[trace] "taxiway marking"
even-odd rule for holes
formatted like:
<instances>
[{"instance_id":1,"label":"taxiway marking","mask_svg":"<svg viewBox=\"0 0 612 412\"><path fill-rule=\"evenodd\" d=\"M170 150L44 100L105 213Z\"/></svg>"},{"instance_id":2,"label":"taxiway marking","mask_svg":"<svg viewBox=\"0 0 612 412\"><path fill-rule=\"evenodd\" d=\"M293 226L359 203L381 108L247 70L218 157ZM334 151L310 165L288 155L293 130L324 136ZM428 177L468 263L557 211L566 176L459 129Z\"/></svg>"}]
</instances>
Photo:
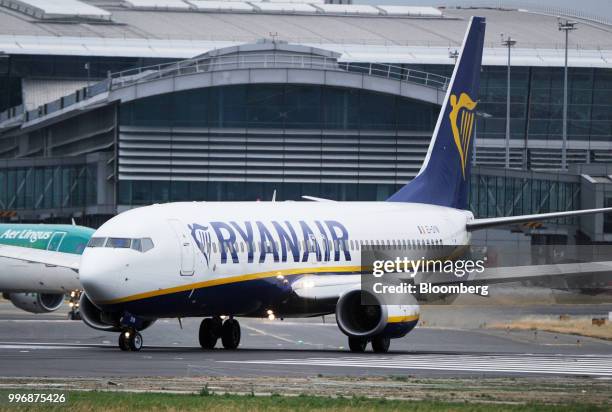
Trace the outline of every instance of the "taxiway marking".
<instances>
[{"instance_id":1,"label":"taxiway marking","mask_svg":"<svg viewBox=\"0 0 612 412\"><path fill-rule=\"evenodd\" d=\"M443 371L522 373L565 375L605 376L612 377L612 356L608 356L522 355L425 355L415 354L406 356L393 356L331 357L292 359L280 359L229 361L219 361L226 363L237 363L282 365L345 367L430 370Z\"/></svg>"}]
</instances>

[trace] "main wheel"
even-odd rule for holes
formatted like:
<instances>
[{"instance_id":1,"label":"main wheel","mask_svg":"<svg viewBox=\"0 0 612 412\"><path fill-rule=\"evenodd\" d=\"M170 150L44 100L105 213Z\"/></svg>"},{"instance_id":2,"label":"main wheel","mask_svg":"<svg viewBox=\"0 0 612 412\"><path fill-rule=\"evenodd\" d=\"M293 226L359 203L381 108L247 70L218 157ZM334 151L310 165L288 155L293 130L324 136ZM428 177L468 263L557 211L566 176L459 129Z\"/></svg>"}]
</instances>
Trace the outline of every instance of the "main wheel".
<instances>
[{"instance_id":1,"label":"main wheel","mask_svg":"<svg viewBox=\"0 0 612 412\"><path fill-rule=\"evenodd\" d=\"M134 331L129 333L128 342L129 349L132 351L139 351L142 349L143 343L143 339L140 333Z\"/></svg>"},{"instance_id":2,"label":"main wheel","mask_svg":"<svg viewBox=\"0 0 612 412\"><path fill-rule=\"evenodd\" d=\"M128 342L125 336L125 332L121 332L119 335L118 340L118 344L119 348L123 351L127 351L130 350Z\"/></svg>"},{"instance_id":3,"label":"main wheel","mask_svg":"<svg viewBox=\"0 0 612 412\"><path fill-rule=\"evenodd\" d=\"M374 352L379 353L384 353L388 352L390 345L390 338L382 336L376 336L372 338L372 347Z\"/></svg>"},{"instance_id":4,"label":"main wheel","mask_svg":"<svg viewBox=\"0 0 612 412\"><path fill-rule=\"evenodd\" d=\"M202 348L209 350L214 348L218 339L219 335L219 328L214 319L210 318L206 318L202 320L199 330L199 341Z\"/></svg>"},{"instance_id":5,"label":"main wheel","mask_svg":"<svg viewBox=\"0 0 612 412\"><path fill-rule=\"evenodd\" d=\"M231 350L235 349L239 346L241 335L240 326L238 321L234 319L228 319L223 323L222 330L222 343L225 349Z\"/></svg>"},{"instance_id":6,"label":"main wheel","mask_svg":"<svg viewBox=\"0 0 612 412\"><path fill-rule=\"evenodd\" d=\"M368 341L366 338L354 337L349 337L348 340L348 344L351 352L357 352L361 353L365 351Z\"/></svg>"}]
</instances>

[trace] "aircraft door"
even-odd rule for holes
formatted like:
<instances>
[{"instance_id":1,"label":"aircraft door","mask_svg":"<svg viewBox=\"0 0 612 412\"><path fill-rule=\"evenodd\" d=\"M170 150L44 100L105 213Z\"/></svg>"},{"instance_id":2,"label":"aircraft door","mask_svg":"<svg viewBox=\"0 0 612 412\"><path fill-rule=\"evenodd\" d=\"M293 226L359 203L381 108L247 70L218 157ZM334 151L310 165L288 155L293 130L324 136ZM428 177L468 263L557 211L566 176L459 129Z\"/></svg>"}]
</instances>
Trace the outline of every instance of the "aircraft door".
<instances>
[{"instance_id":1,"label":"aircraft door","mask_svg":"<svg viewBox=\"0 0 612 412\"><path fill-rule=\"evenodd\" d=\"M183 276L191 276L194 274L195 256L193 244L193 241L187 232L184 224L177 219L169 219L168 221L174 232L179 243L180 251L180 274Z\"/></svg>"}]
</instances>

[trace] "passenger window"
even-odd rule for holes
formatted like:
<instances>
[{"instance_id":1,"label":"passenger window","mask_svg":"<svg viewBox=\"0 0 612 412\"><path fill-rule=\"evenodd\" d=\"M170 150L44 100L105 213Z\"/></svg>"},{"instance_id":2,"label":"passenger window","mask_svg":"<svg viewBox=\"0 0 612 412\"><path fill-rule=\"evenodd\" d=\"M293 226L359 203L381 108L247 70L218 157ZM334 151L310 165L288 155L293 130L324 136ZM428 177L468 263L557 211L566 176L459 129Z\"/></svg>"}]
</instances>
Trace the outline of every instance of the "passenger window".
<instances>
[{"instance_id":1,"label":"passenger window","mask_svg":"<svg viewBox=\"0 0 612 412\"><path fill-rule=\"evenodd\" d=\"M154 248L154 244L151 238L142 238L141 241L141 250L143 253L148 251Z\"/></svg>"},{"instance_id":2,"label":"passenger window","mask_svg":"<svg viewBox=\"0 0 612 412\"><path fill-rule=\"evenodd\" d=\"M100 237L94 237L90 239L87 245L87 247L103 247L106 241L106 238Z\"/></svg>"},{"instance_id":3,"label":"passenger window","mask_svg":"<svg viewBox=\"0 0 612 412\"><path fill-rule=\"evenodd\" d=\"M130 248L131 244L131 239L127 238L108 238L106 245L107 248Z\"/></svg>"}]
</instances>

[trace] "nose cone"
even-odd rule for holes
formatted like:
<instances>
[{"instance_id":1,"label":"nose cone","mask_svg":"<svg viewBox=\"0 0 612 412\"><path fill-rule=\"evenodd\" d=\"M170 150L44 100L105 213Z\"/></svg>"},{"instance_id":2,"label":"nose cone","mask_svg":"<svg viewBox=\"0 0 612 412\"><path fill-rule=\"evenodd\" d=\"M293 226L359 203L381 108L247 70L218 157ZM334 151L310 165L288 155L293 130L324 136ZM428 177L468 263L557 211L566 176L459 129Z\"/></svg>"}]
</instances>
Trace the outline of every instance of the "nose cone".
<instances>
[{"instance_id":1,"label":"nose cone","mask_svg":"<svg viewBox=\"0 0 612 412\"><path fill-rule=\"evenodd\" d=\"M85 292L92 302L96 304L109 302L121 297L121 291L119 285L119 280L126 270L127 266L125 262L116 255L112 256L113 249L99 248L86 248L82 256L79 272L80 280Z\"/></svg>"}]
</instances>

